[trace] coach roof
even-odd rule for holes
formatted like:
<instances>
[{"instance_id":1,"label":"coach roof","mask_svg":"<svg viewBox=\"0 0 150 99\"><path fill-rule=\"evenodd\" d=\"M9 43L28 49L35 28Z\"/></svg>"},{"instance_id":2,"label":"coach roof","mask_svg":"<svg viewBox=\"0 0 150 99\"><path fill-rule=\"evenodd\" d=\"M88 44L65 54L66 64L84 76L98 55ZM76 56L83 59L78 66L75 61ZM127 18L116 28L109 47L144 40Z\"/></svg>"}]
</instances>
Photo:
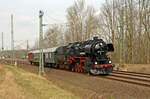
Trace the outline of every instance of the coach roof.
<instances>
[{"instance_id":1,"label":"coach roof","mask_svg":"<svg viewBox=\"0 0 150 99\"><path fill-rule=\"evenodd\" d=\"M51 48L48 48L43 50L43 52L53 52L59 47L55 47Z\"/></svg>"},{"instance_id":2,"label":"coach roof","mask_svg":"<svg viewBox=\"0 0 150 99\"><path fill-rule=\"evenodd\" d=\"M59 47L55 47L51 48L43 49L43 52L53 52ZM34 51L30 51L29 53L40 53L40 50L32 50Z\"/></svg>"}]
</instances>

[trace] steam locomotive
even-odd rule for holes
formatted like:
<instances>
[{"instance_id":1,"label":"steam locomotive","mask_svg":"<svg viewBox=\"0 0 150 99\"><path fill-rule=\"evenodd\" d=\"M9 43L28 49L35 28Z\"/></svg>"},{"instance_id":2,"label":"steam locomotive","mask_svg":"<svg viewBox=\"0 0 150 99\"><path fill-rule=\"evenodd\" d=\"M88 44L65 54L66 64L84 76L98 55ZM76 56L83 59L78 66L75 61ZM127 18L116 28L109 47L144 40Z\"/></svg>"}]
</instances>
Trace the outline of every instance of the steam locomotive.
<instances>
[{"instance_id":1,"label":"steam locomotive","mask_svg":"<svg viewBox=\"0 0 150 99\"><path fill-rule=\"evenodd\" d=\"M112 64L110 59L107 55L108 52L113 52L114 50L113 44L109 43L110 44L106 44L102 39L98 39L98 37L94 37L93 40L89 40L80 42L77 42L71 43L66 46L62 46L43 50L44 63L45 65L61 69L65 69L70 70L76 72L86 72L93 75L106 74L108 74L112 72L113 70L114 64ZM31 64L39 64L40 51L38 50L34 51L32 51L28 53L28 57Z\"/></svg>"}]
</instances>

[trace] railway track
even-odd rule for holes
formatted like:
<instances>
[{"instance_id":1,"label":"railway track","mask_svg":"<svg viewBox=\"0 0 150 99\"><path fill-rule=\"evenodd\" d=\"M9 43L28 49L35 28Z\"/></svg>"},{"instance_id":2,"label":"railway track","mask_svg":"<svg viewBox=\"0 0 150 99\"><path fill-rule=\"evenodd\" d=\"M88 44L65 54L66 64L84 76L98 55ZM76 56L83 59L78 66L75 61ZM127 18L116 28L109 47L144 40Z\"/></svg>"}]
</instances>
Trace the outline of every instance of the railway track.
<instances>
[{"instance_id":1,"label":"railway track","mask_svg":"<svg viewBox=\"0 0 150 99\"><path fill-rule=\"evenodd\" d=\"M95 76L99 78L99 77L102 78L107 79L114 80L126 83L138 85L148 87L150 87L150 74L142 73L131 72L117 71L113 70L115 71L111 73L107 76ZM30 64L26 61L22 61L18 60L17 59L18 65L28 65ZM0 61L1 62L2 62L10 64L12 62L9 60L2 60L4 61Z\"/></svg>"},{"instance_id":2,"label":"railway track","mask_svg":"<svg viewBox=\"0 0 150 99\"><path fill-rule=\"evenodd\" d=\"M128 75L132 75L137 76L146 77L150 78L150 74L144 73L133 72L125 71L120 71L114 70L113 73L121 74Z\"/></svg>"},{"instance_id":3,"label":"railway track","mask_svg":"<svg viewBox=\"0 0 150 99\"><path fill-rule=\"evenodd\" d=\"M129 83L143 86L150 87L150 74L143 73L129 72L119 71L115 71L111 73L106 77L104 78L118 81Z\"/></svg>"}]
</instances>

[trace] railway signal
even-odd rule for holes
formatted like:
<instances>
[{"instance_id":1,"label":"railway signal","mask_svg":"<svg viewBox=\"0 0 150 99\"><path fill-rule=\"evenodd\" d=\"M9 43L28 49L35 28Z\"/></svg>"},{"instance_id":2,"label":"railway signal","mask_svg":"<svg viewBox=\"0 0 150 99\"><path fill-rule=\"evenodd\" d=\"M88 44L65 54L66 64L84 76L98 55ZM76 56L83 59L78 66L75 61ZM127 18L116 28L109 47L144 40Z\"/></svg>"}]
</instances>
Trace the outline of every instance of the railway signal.
<instances>
[{"instance_id":1,"label":"railway signal","mask_svg":"<svg viewBox=\"0 0 150 99\"><path fill-rule=\"evenodd\" d=\"M39 75L45 74L44 73L44 66L43 53L43 18L44 12L40 10L39 12L40 26L40 32L39 41L40 55L39 69Z\"/></svg>"}]
</instances>

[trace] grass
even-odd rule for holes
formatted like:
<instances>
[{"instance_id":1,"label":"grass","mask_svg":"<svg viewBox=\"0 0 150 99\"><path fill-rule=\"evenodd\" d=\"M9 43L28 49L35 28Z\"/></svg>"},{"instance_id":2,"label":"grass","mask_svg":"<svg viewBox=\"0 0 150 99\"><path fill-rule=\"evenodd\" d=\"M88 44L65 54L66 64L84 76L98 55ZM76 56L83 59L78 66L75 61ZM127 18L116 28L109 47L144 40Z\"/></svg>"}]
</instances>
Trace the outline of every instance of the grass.
<instances>
[{"instance_id":1,"label":"grass","mask_svg":"<svg viewBox=\"0 0 150 99\"><path fill-rule=\"evenodd\" d=\"M17 83L17 85L18 85L23 89L24 99L77 99L79 98L70 93L64 90L59 88L53 84L49 81L44 78L34 74L27 72L22 69L16 67L6 66L5 67L6 69L12 72L13 72L15 79L15 83Z\"/></svg>"},{"instance_id":2,"label":"grass","mask_svg":"<svg viewBox=\"0 0 150 99\"><path fill-rule=\"evenodd\" d=\"M140 64L135 64L133 65L127 65L127 67L129 71L138 72L146 73L150 73L150 64L144 64L146 65Z\"/></svg>"},{"instance_id":3,"label":"grass","mask_svg":"<svg viewBox=\"0 0 150 99\"><path fill-rule=\"evenodd\" d=\"M0 84L2 84L5 78L5 73L4 69L0 68Z\"/></svg>"}]
</instances>

